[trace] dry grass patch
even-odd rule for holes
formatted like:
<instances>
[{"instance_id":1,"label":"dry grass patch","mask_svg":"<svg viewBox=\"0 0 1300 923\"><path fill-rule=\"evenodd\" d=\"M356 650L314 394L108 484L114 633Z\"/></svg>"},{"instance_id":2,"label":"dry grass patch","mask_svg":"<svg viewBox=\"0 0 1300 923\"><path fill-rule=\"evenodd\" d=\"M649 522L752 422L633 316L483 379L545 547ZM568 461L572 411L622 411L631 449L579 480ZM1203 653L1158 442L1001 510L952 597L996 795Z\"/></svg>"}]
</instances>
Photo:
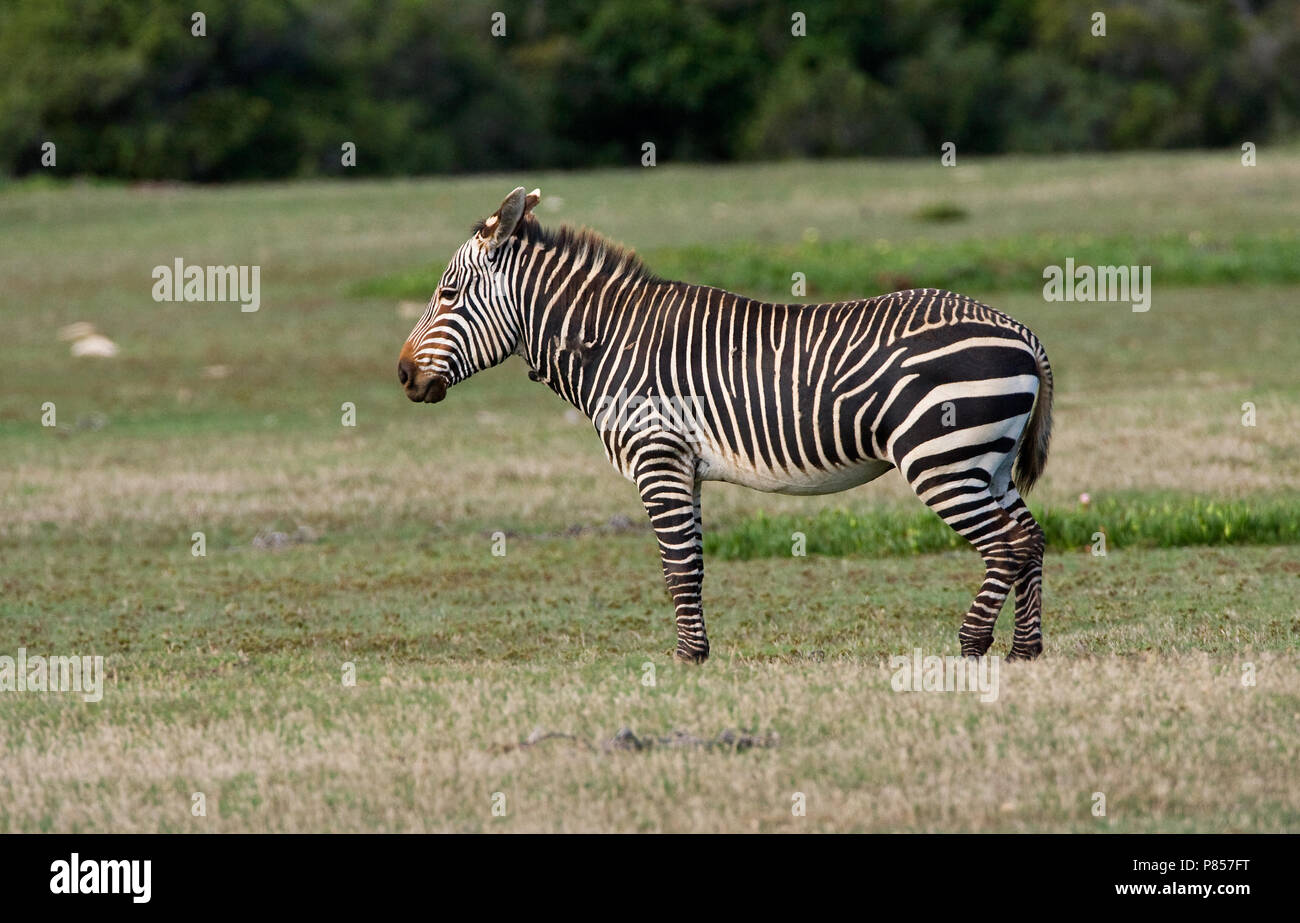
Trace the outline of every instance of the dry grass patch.
<instances>
[{"instance_id":1,"label":"dry grass patch","mask_svg":"<svg viewBox=\"0 0 1300 923\"><path fill-rule=\"evenodd\" d=\"M890 666L865 662L715 663L700 671L661 667L656 688L642 687L635 670L586 668L568 677L539 669L483 667L474 674L432 679L393 667L345 690L325 675L256 682L248 675L218 714L198 724L150 720L158 701L146 688L116 690L91 720L52 706L40 735L18 736L6 721L0 828L15 830L205 831L846 831L1294 831L1300 828L1300 792L1292 782L1299 751L1300 659L1273 655L1224 660L1186 654L1095 659L1050 658L1033 665L1002 665L997 701L983 705L975 695L893 692ZM774 746L743 749L662 746L638 750L604 746L625 725L648 737L682 731L705 739L742 724L757 734L780 736ZM208 797L208 817L190 816L192 792ZM1254 662L1258 685L1242 686L1242 660ZM791 815L794 792L807 795L807 817ZM496 792L505 793L506 817L490 813ZM1096 791L1106 795L1106 816L1091 814ZM523 746L540 728L564 735Z\"/></svg>"}]
</instances>

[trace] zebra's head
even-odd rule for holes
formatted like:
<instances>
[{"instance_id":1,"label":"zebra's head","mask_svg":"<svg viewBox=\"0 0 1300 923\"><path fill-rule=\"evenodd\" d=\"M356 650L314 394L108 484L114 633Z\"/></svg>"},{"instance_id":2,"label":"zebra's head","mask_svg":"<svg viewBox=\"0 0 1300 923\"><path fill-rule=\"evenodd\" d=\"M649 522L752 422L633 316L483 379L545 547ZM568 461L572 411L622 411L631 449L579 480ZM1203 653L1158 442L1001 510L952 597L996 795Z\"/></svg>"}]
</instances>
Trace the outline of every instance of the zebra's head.
<instances>
[{"instance_id":1,"label":"zebra's head","mask_svg":"<svg viewBox=\"0 0 1300 923\"><path fill-rule=\"evenodd\" d=\"M401 349L398 367L399 379L408 397L414 402L437 403L445 397L448 388L479 371L499 364L515 351L521 334L521 319L513 273L523 223L540 199L539 189L525 195L524 187L517 187L506 198L496 212L475 226L470 238L454 253L427 307Z\"/></svg>"}]
</instances>

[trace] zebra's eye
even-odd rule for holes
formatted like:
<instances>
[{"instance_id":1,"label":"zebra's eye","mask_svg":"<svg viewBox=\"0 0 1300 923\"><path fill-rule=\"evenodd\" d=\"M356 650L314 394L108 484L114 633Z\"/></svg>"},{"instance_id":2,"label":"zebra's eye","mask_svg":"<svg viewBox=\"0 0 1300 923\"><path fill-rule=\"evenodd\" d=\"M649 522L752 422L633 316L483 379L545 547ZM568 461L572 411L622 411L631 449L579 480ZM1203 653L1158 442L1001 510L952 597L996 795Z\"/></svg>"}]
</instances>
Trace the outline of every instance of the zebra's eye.
<instances>
[{"instance_id":1,"label":"zebra's eye","mask_svg":"<svg viewBox=\"0 0 1300 923\"><path fill-rule=\"evenodd\" d=\"M448 287L443 287L441 291L441 299L454 301L457 297L459 293L459 289Z\"/></svg>"}]
</instances>

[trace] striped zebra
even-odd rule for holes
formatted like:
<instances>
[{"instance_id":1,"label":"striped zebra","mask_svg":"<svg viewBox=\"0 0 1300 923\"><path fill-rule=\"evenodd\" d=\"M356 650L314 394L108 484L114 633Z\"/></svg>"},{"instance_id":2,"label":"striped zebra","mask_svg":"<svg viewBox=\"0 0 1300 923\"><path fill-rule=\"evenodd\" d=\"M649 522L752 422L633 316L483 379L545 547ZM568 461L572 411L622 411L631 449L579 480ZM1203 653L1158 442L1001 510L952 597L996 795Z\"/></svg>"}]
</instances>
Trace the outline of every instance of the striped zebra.
<instances>
[{"instance_id":1,"label":"striped zebra","mask_svg":"<svg viewBox=\"0 0 1300 923\"><path fill-rule=\"evenodd\" d=\"M991 646L995 620L1012 588L1016 597L1011 658L1032 658L1041 653L1041 573L1045 537L1022 498L1043 471L1050 439L1052 375L1044 348L1032 332L1006 315L962 295L934 289L902 291L858 301L806 305L764 303L714 288L656 278L631 251L585 229L545 230L531 214L541 195L517 187L454 254L429 304L400 351L398 373L407 395L414 402L439 403L451 386L516 354L522 358L534 380L543 382L593 421L612 464L637 486L658 541L665 578L676 611L676 659L702 663L709 654L701 597L703 566L700 491L703 480L720 480L774 493L819 494L848 490L896 467L921 500L978 550L985 564L985 580L958 630L962 654L980 657Z\"/></svg>"}]
</instances>

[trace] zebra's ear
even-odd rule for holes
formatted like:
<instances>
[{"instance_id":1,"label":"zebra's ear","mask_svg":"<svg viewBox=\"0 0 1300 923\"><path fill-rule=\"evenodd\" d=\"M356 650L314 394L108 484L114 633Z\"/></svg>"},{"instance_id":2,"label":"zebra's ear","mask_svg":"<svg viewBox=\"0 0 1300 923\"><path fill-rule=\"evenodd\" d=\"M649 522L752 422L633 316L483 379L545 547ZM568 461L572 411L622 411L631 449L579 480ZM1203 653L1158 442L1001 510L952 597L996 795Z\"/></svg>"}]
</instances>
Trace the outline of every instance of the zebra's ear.
<instances>
[{"instance_id":1,"label":"zebra's ear","mask_svg":"<svg viewBox=\"0 0 1300 923\"><path fill-rule=\"evenodd\" d=\"M479 235L489 250L496 248L512 234L527 210L527 199L524 188L520 186L515 188L506 198L496 212L487 218Z\"/></svg>"},{"instance_id":2,"label":"zebra's ear","mask_svg":"<svg viewBox=\"0 0 1300 923\"><path fill-rule=\"evenodd\" d=\"M532 211L540 201L541 197L540 189L536 188L528 193L525 199L524 215L526 216L532 212Z\"/></svg>"}]
</instances>

